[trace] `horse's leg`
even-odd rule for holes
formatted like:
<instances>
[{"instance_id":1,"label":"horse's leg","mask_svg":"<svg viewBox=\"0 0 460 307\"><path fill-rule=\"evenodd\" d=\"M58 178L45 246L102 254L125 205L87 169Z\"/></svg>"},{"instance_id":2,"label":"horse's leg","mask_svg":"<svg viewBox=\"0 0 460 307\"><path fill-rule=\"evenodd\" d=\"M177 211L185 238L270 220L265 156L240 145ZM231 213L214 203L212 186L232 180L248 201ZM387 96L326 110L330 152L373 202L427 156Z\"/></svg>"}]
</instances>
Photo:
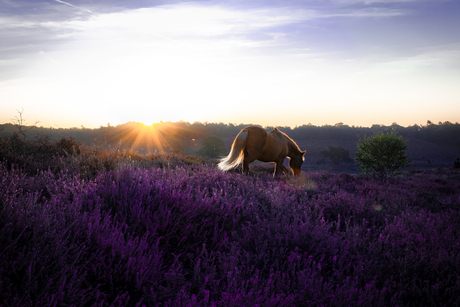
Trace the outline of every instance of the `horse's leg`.
<instances>
[{"instance_id":1,"label":"horse's leg","mask_svg":"<svg viewBox=\"0 0 460 307\"><path fill-rule=\"evenodd\" d=\"M275 171L274 176L278 175L279 174L288 174L289 172L289 171L283 164L284 160L280 160L282 161L275 162L276 168L275 166Z\"/></svg>"},{"instance_id":2,"label":"horse's leg","mask_svg":"<svg viewBox=\"0 0 460 307\"><path fill-rule=\"evenodd\" d=\"M277 175L283 174L283 172L284 172L282 167L283 167L282 163L278 162L274 162L275 166L275 171L273 176L275 177Z\"/></svg>"},{"instance_id":3,"label":"horse's leg","mask_svg":"<svg viewBox=\"0 0 460 307\"><path fill-rule=\"evenodd\" d=\"M246 174L246 176L249 172L249 163L253 162L255 159L246 158L246 156L243 161L242 170L242 172Z\"/></svg>"},{"instance_id":4,"label":"horse's leg","mask_svg":"<svg viewBox=\"0 0 460 307\"><path fill-rule=\"evenodd\" d=\"M275 166L275 170L273 176L274 177L280 173L280 169L279 168L278 163L274 162Z\"/></svg>"},{"instance_id":5,"label":"horse's leg","mask_svg":"<svg viewBox=\"0 0 460 307\"><path fill-rule=\"evenodd\" d=\"M250 155L246 149L245 148L244 153L243 151L244 157L242 167L242 172L248 175L249 171L249 163L250 163L256 160L256 158L252 155Z\"/></svg>"},{"instance_id":6,"label":"horse's leg","mask_svg":"<svg viewBox=\"0 0 460 307\"><path fill-rule=\"evenodd\" d=\"M282 164L282 169L284 174L290 174L290 171L283 165Z\"/></svg>"}]
</instances>

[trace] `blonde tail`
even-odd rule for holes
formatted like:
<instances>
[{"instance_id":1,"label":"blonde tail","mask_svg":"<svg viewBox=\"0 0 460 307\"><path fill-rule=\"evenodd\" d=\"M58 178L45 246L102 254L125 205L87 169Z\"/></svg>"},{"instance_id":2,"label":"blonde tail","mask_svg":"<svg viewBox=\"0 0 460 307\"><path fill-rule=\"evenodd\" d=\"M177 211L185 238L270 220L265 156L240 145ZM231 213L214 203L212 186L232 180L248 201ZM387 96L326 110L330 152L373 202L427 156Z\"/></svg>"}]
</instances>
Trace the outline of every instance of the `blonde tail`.
<instances>
[{"instance_id":1,"label":"blonde tail","mask_svg":"<svg viewBox=\"0 0 460 307\"><path fill-rule=\"evenodd\" d=\"M231 150L228 156L222 159L220 163L218 164L218 168L223 171L227 171L231 169L236 168L239 164L243 162L244 157L243 155L243 151L246 145L246 141L248 133L247 131L241 131L236 137L232 145Z\"/></svg>"}]
</instances>

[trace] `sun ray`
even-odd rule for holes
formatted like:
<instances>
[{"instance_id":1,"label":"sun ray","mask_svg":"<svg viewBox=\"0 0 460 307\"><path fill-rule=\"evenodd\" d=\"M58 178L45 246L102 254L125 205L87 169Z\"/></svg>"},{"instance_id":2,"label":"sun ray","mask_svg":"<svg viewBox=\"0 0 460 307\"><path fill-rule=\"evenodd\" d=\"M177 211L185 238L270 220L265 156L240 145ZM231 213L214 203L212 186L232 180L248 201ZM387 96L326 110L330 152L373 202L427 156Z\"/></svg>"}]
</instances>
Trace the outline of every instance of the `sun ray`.
<instances>
[{"instance_id":1,"label":"sun ray","mask_svg":"<svg viewBox=\"0 0 460 307\"><path fill-rule=\"evenodd\" d=\"M144 124L139 124L133 132L134 138L131 148L138 151L146 153L154 151L166 152L169 148L169 145L162 132L156 125L152 125L148 126Z\"/></svg>"},{"instance_id":2,"label":"sun ray","mask_svg":"<svg viewBox=\"0 0 460 307\"><path fill-rule=\"evenodd\" d=\"M130 122L122 126L116 134L107 133L104 137L111 143L118 143L120 148L127 148L142 153L170 151L170 146L168 140L163 132L161 127L155 124L151 125L147 125L140 123Z\"/></svg>"}]
</instances>

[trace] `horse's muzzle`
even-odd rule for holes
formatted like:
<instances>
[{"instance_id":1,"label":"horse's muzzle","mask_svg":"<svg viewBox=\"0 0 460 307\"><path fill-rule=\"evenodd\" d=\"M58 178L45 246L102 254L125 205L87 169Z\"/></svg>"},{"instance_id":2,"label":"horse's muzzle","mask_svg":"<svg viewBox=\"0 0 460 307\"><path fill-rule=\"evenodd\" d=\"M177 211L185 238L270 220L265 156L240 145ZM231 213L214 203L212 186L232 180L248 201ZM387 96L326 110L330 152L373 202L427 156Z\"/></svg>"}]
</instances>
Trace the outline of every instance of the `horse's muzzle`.
<instances>
[{"instance_id":1,"label":"horse's muzzle","mask_svg":"<svg viewBox=\"0 0 460 307\"><path fill-rule=\"evenodd\" d=\"M292 168L292 171L295 176L297 176L301 174L301 169L296 168Z\"/></svg>"}]
</instances>

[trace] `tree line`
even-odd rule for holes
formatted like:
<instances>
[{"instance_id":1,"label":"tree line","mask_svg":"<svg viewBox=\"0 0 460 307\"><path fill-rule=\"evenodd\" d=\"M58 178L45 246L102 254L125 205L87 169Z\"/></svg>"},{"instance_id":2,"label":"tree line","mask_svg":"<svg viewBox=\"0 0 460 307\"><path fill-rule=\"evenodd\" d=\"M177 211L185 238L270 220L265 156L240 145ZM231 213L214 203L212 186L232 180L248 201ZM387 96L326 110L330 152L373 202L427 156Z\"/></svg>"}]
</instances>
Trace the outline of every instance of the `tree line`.
<instances>
[{"instance_id":1,"label":"tree line","mask_svg":"<svg viewBox=\"0 0 460 307\"><path fill-rule=\"evenodd\" d=\"M21 137L32 139L37 135L47 135L53 139L59 139L63 137L72 137L77 141L90 145L96 143L101 143L111 147L129 148L138 150L142 152L159 151L169 151L194 152L200 148L204 139L211 136L218 137L224 140L229 140L236 136L240 130L249 125L245 124L204 123L198 122L191 123L183 121L177 122L161 122L148 126L135 122L130 122L115 126L109 124L95 128L65 128L25 127L20 127ZM299 126L293 128L280 126L277 127L295 140L311 140L340 139L356 142L362 137L371 135L377 132L387 133L393 131L405 138L413 138L460 149L460 123L442 122L435 124L428 120L426 125L414 125L406 127L401 126L394 122L391 126L379 125L374 125L370 127L351 126L341 123L330 125L317 126L310 124ZM0 137L10 136L14 133L18 133L18 124L3 124L0 130ZM271 132L272 126L262 127ZM22 131L27 131L27 135L22 135Z\"/></svg>"}]
</instances>

